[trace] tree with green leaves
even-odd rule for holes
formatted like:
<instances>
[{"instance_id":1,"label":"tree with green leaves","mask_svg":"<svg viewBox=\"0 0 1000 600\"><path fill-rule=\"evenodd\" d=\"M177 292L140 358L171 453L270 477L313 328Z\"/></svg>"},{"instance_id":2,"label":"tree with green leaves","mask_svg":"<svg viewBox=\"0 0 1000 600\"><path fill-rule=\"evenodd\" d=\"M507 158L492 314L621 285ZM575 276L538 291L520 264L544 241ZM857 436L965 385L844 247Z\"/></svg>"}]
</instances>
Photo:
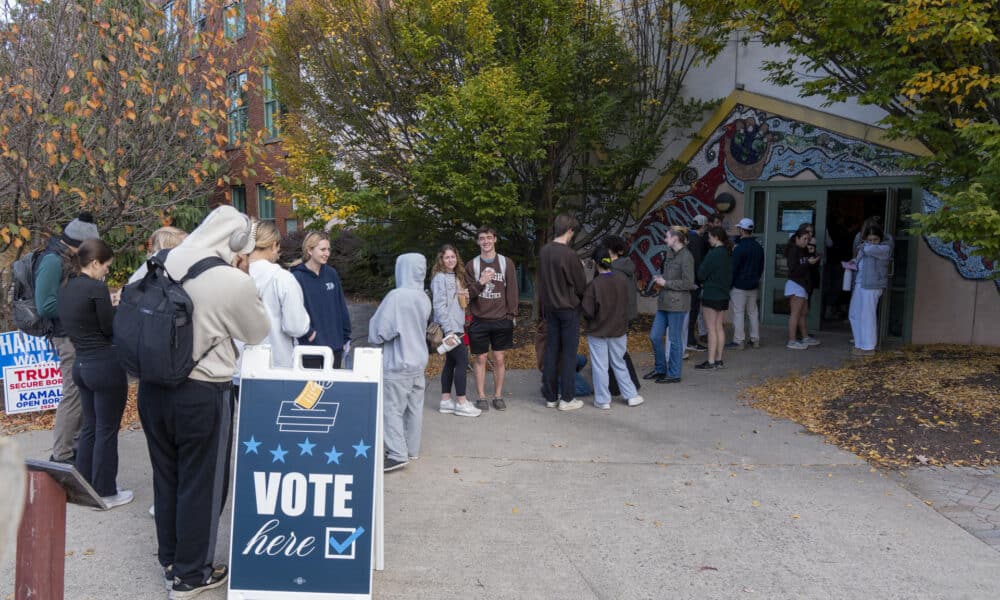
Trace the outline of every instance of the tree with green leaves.
<instances>
[{"instance_id":1,"label":"tree with green leaves","mask_svg":"<svg viewBox=\"0 0 1000 600\"><path fill-rule=\"evenodd\" d=\"M997 175L996 152L1000 144L1000 13L993 2L970 0L906 0L890 3L879 0L839 0L819 3L779 0L728 0L717 5L720 20L729 19L730 26L761 38L767 44L786 48L790 57L765 65L772 82L797 86L802 95L826 97L831 103L853 98L862 104L879 106L889 114L882 122L893 135L917 139L930 148L931 156L913 161L926 174L927 184L943 200L943 209L931 215L916 215L917 229L923 233L971 245L980 256L993 261L1000 260L1000 179Z\"/></svg>"},{"instance_id":2,"label":"tree with green leaves","mask_svg":"<svg viewBox=\"0 0 1000 600\"><path fill-rule=\"evenodd\" d=\"M690 125L711 104L683 96L683 78L695 64L715 57L724 42L721 31L696 10L661 0L614 2L598 0L396 0L305 0L290 5L286 18L274 20L273 37L278 88L291 114L285 130L288 165L276 180L280 192L308 216L392 235L386 242L429 250L440 240L473 239L476 225L490 223L505 236L504 251L529 266L548 236L552 217L563 210L577 212L588 230L576 242L586 246L598 236L623 229L643 189L643 175L675 132Z\"/></svg>"}]
</instances>

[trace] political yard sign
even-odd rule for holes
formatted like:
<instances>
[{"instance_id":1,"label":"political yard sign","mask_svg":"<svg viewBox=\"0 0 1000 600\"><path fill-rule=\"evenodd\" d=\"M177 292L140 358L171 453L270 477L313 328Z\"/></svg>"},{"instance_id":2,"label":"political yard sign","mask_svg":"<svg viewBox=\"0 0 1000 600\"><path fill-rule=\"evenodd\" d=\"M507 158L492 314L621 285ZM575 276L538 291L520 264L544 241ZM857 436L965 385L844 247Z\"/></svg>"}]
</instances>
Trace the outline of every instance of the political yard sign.
<instances>
[{"instance_id":1,"label":"political yard sign","mask_svg":"<svg viewBox=\"0 0 1000 600\"><path fill-rule=\"evenodd\" d=\"M62 399L62 377L58 362L47 362L22 366L7 366L2 369L6 414L14 414L55 409Z\"/></svg>"},{"instance_id":2,"label":"political yard sign","mask_svg":"<svg viewBox=\"0 0 1000 600\"><path fill-rule=\"evenodd\" d=\"M58 361L58 357L52 346L46 338L31 336L19 331L0 332L0 368L11 366L27 365L53 361Z\"/></svg>"},{"instance_id":3,"label":"political yard sign","mask_svg":"<svg viewBox=\"0 0 1000 600\"><path fill-rule=\"evenodd\" d=\"M376 349L356 349L355 370L271 369L268 347L248 347L243 357L237 431L229 590L229 599L358 599L371 597L371 574L376 547L381 550L381 480L382 456L380 398L381 356ZM296 354L296 366L305 347Z\"/></svg>"}]
</instances>

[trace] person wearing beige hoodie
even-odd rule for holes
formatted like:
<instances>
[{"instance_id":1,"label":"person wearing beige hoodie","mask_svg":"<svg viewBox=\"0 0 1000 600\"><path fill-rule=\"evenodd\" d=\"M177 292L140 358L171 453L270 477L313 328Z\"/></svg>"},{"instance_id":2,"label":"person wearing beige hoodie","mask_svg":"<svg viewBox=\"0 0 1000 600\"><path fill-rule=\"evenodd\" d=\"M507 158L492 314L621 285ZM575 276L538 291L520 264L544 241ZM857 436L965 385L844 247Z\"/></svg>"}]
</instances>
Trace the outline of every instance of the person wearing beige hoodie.
<instances>
[{"instance_id":1,"label":"person wearing beige hoodie","mask_svg":"<svg viewBox=\"0 0 1000 600\"><path fill-rule=\"evenodd\" d=\"M175 389L139 381L138 406L153 469L155 516L159 558L172 599L180 600L224 584L228 576L227 567L213 565L219 516L225 503L232 436L232 415L231 380L236 371L237 356L234 339L257 345L269 334L269 318L253 281L247 273L248 255L255 247L255 228L249 218L226 204L213 210L181 244L170 251L165 260L166 271L175 280L180 280L197 261L215 255L231 266L218 266L182 284L193 303L193 355L198 362L186 381Z\"/></svg>"}]
</instances>

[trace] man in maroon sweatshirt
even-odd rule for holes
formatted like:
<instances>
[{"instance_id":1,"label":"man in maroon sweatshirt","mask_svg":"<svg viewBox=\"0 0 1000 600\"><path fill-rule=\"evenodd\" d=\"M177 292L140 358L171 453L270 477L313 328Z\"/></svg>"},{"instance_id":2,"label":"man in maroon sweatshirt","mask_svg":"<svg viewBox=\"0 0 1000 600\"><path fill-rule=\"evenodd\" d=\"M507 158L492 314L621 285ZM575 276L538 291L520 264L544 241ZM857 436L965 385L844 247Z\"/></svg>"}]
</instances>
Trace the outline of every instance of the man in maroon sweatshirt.
<instances>
[{"instance_id":1,"label":"man in maroon sweatshirt","mask_svg":"<svg viewBox=\"0 0 1000 600\"><path fill-rule=\"evenodd\" d=\"M482 253L468 262L465 268L470 300L469 308L473 319L467 330L470 343L470 351L474 356L474 372L478 396L476 407L483 411L488 411L490 407L485 391L486 363L488 352L493 349L493 368L495 388L492 404L495 409L502 411L507 408L502 394L505 372L504 351L513 347L513 330L518 308L518 290L515 266L512 260L497 253L495 247L497 236L493 227L483 226L478 229L477 241Z\"/></svg>"}]
</instances>

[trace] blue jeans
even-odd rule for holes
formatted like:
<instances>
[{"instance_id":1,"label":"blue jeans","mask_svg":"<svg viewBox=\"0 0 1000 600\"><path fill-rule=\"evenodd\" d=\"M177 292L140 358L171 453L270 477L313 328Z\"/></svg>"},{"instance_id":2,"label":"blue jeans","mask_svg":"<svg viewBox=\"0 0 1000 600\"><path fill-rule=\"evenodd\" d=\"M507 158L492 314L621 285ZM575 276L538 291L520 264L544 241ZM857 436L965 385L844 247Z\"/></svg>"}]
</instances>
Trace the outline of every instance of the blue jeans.
<instances>
[{"instance_id":1,"label":"blue jeans","mask_svg":"<svg viewBox=\"0 0 1000 600\"><path fill-rule=\"evenodd\" d=\"M650 334L654 358L654 370L658 373L665 373L669 377L680 377L684 345L682 339L684 320L688 313L682 312L671 312L659 310L655 315ZM663 338L669 334L670 350L668 359Z\"/></svg>"},{"instance_id":2,"label":"blue jeans","mask_svg":"<svg viewBox=\"0 0 1000 600\"><path fill-rule=\"evenodd\" d=\"M592 374L594 385L595 404L604 406L610 404L611 398L609 387L609 366L614 371L619 383L621 394L625 399L631 399L638 395L629 375L624 358L628 336L612 337L601 337L587 336L588 344L590 351Z\"/></svg>"},{"instance_id":3,"label":"blue jeans","mask_svg":"<svg viewBox=\"0 0 1000 600\"><path fill-rule=\"evenodd\" d=\"M545 313L546 325L546 339L543 369L543 389L546 400L551 403L558 399L558 390L571 390L575 388L576 359L579 342L579 313L574 309L547 309ZM565 394L562 399L567 402L573 399Z\"/></svg>"}]
</instances>

